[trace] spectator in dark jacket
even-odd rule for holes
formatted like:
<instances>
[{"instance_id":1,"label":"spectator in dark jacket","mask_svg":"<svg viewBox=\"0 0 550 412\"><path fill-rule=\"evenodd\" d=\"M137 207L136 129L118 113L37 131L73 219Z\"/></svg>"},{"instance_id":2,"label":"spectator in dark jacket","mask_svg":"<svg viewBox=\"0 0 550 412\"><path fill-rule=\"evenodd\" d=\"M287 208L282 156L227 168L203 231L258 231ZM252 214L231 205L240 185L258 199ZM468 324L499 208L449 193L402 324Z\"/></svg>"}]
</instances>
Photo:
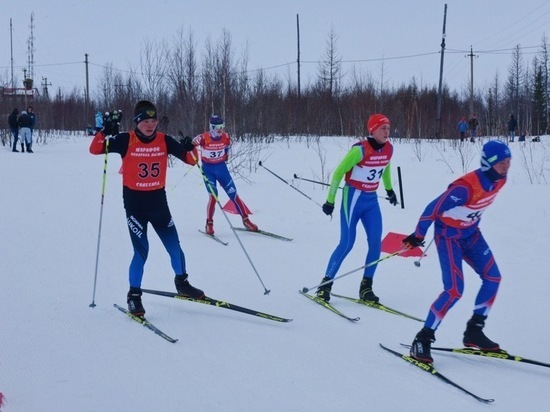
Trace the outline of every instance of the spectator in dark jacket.
<instances>
[{"instance_id":1,"label":"spectator in dark jacket","mask_svg":"<svg viewBox=\"0 0 550 412\"><path fill-rule=\"evenodd\" d=\"M32 106L28 106L27 111L27 113L31 119L31 128L30 126L31 132L31 141L36 121L36 116L34 112L33 113L33 108Z\"/></svg>"},{"instance_id":2,"label":"spectator in dark jacket","mask_svg":"<svg viewBox=\"0 0 550 412\"><path fill-rule=\"evenodd\" d=\"M477 114L473 114L471 118L469 119L468 123L468 127L470 131L470 141L473 142L475 141L475 137L477 136L477 129L479 125L479 122L477 118Z\"/></svg>"},{"instance_id":3,"label":"spectator in dark jacket","mask_svg":"<svg viewBox=\"0 0 550 412\"><path fill-rule=\"evenodd\" d=\"M28 153L33 153L32 148L32 134L31 130L32 126L32 118L28 115L26 111L22 111L18 119L18 123L20 128L21 136L21 148L24 153L25 149L24 143Z\"/></svg>"},{"instance_id":4,"label":"spectator in dark jacket","mask_svg":"<svg viewBox=\"0 0 550 412\"><path fill-rule=\"evenodd\" d=\"M517 122L513 114L510 114L510 117L508 121L508 130L511 142L514 142L515 135L515 131L517 127Z\"/></svg>"},{"instance_id":5,"label":"spectator in dark jacket","mask_svg":"<svg viewBox=\"0 0 550 412\"><path fill-rule=\"evenodd\" d=\"M13 144L12 151L15 152L19 152L16 147L17 141L18 141L19 131L19 127L17 119L18 118L19 110L15 107L12 112L8 117L8 122L10 130L13 136Z\"/></svg>"}]
</instances>

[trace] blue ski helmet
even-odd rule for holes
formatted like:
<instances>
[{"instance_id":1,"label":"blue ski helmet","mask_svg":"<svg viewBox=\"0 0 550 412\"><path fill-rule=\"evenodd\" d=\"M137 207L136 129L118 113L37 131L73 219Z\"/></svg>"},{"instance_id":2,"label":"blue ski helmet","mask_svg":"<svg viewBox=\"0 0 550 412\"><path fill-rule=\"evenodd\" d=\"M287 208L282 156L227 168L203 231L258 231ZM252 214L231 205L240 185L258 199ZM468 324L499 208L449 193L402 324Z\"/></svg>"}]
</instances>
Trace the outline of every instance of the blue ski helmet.
<instances>
[{"instance_id":1,"label":"blue ski helmet","mask_svg":"<svg viewBox=\"0 0 550 412\"><path fill-rule=\"evenodd\" d=\"M486 171L491 170L492 166L501 161L511 157L511 153L509 148L506 144L501 141L497 140L493 140L485 143L482 149L481 158L481 170Z\"/></svg>"},{"instance_id":2,"label":"blue ski helmet","mask_svg":"<svg viewBox=\"0 0 550 412\"><path fill-rule=\"evenodd\" d=\"M212 115L209 120L210 127L210 131L214 134L221 134L222 129L225 127L224 120L221 116L217 115Z\"/></svg>"},{"instance_id":3,"label":"blue ski helmet","mask_svg":"<svg viewBox=\"0 0 550 412\"><path fill-rule=\"evenodd\" d=\"M210 125L223 125L224 123L224 121L222 117L218 115L212 115L209 121Z\"/></svg>"}]
</instances>

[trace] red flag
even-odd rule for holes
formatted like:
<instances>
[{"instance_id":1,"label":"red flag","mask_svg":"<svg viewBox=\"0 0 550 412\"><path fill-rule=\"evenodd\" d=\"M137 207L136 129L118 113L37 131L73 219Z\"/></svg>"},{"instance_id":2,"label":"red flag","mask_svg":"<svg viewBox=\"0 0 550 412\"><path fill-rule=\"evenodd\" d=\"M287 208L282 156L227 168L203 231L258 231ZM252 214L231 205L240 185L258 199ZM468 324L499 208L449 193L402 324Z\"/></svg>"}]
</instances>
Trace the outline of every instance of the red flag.
<instances>
[{"instance_id":1,"label":"red flag","mask_svg":"<svg viewBox=\"0 0 550 412\"><path fill-rule=\"evenodd\" d=\"M235 203L230 199L229 199L226 204L222 207L226 212L239 215L239 212L237 210ZM248 208L244 202L242 202L243 205L245 210L244 211L247 215L251 215L252 213Z\"/></svg>"},{"instance_id":2,"label":"red flag","mask_svg":"<svg viewBox=\"0 0 550 412\"><path fill-rule=\"evenodd\" d=\"M390 254L401 250L403 247L402 240L408 236L408 235L393 232L389 232L382 241L382 252ZM402 252L397 256L406 257L419 257L423 255L423 251L418 247Z\"/></svg>"}]
</instances>

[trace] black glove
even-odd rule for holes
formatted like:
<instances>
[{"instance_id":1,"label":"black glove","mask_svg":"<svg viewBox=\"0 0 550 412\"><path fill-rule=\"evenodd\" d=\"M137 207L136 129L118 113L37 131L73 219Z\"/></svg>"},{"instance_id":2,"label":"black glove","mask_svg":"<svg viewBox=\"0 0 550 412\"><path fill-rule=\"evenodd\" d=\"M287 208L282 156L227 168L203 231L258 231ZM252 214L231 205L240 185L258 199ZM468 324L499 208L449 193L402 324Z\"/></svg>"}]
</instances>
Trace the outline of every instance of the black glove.
<instances>
[{"instance_id":1,"label":"black glove","mask_svg":"<svg viewBox=\"0 0 550 412\"><path fill-rule=\"evenodd\" d=\"M402 243L408 245L412 248L422 246L424 246L424 238L418 237L416 237L414 233L403 239Z\"/></svg>"},{"instance_id":2,"label":"black glove","mask_svg":"<svg viewBox=\"0 0 550 412\"><path fill-rule=\"evenodd\" d=\"M327 215L332 216L332 214L334 210L334 204L333 204L329 202L325 202L322 207L323 212Z\"/></svg>"},{"instance_id":3,"label":"black glove","mask_svg":"<svg viewBox=\"0 0 550 412\"><path fill-rule=\"evenodd\" d=\"M193 140L191 137L187 136L186 136L181 139L181 143L186 151L191 152L195 147L192 142Z\"/></svg>"},{"instance_id":4,"label":"black glove","mask_svg":"<svg viewBox=\"0 0 550 412\"><path fill-rule=\"evenodd\" d=\"M387 194L387 199L393 206L397 205L397 197L394 191L392 189L390 190L386 190Z\"/></svg>"}]
</instances>

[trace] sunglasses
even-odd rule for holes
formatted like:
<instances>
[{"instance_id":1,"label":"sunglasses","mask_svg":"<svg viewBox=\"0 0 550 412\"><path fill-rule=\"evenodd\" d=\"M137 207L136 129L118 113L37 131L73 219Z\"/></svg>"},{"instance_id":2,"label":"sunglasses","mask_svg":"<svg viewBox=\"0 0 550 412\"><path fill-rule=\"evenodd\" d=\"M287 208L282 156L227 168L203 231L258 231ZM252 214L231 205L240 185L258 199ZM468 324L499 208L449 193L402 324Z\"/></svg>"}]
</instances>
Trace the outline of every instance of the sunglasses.
<instances>
[{"instance_id":1,"label":"sunglasses","mask_svg":"<svg viewBox=\"0 0 550 412\"><path fill-rule=\"evenodd\" d=\"M220 130L224 128L225 126L225 124L218 124L214 125L211 125L212 129L216 130Z\"/></svg>"}]
</instances>

